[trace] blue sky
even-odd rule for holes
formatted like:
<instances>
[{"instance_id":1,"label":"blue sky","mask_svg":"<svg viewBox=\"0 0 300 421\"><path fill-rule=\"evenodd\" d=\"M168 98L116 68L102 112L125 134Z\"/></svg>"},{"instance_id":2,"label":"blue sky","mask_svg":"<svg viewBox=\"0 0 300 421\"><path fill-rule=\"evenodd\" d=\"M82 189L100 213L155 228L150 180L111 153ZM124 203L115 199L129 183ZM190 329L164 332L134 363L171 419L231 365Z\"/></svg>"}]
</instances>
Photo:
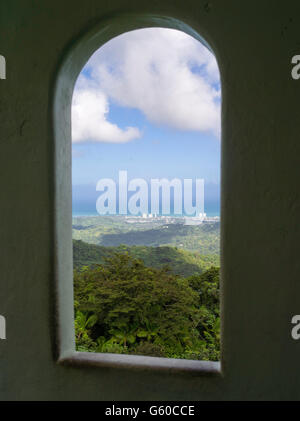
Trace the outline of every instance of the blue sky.
<instances>
[{"instance_id":1,"label":"blue sky","mask_svg":"<svg viewBox=\"0 0 300 421\"><path fill-rule=\"evenodd\" d=\"M184 33L170 29L153 28L129 32L113 39L97 51L86 64L79 77L74 90L72 110L73 164L73 208L90 208L94 200L94 191L97 181L101 178L112 178L117 182L119 170L127 170L129 179L142 178L149 180L153 178L204 178L207 191L208 200L212 199L216 209L219 198L220 164L220 78L215 58L202 44Z\"/></svg>"}]
</instances>

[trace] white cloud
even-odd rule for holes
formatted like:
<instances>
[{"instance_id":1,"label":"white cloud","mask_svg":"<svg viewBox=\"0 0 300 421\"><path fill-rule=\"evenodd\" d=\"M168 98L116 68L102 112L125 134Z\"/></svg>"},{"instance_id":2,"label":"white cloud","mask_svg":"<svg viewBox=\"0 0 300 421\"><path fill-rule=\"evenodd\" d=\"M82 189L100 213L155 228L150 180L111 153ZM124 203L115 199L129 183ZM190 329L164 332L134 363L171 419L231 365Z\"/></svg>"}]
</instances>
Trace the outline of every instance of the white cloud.
<instances>
[{"instance_id":1,"label":"white cloud","mask_svg":"<svg viewBox=\"0 0 300 421\"><path fill-rule=\"evenodd\" d=\"M79 89L74 92L72 107L72 138L73 142L91 141L117 143L124 143L140 137L140 131L136 128L128 127L124 130L120 129L117 125L111 123L107 120L107 116L109 109L108 102L105 94L98 89Z\"/></svg>"},{"instance_id":2,"label":"white cloud","mask_svg":"<svg viewBox=\"0 0 300 421\"><path fill-rule=\"evenodd\" d=\"M193 130L205 132L211 132L218 136L220 132L220 87L218 66L212 53L198 41L180 31L160 28L149 28L126 33L113 39L97 51L90 59L85 68L91 76L91 80L81 76L74 94L72 115L73 121L73 141L94 140L112 142L126 142L140 136L138 128L129 128L122 130L107 120L107 116L109 109L108 100L112 99L122 106L136 108L143 112L149 121L158 125L163 125L182 130Z\"/></svg>"}]
</instances>

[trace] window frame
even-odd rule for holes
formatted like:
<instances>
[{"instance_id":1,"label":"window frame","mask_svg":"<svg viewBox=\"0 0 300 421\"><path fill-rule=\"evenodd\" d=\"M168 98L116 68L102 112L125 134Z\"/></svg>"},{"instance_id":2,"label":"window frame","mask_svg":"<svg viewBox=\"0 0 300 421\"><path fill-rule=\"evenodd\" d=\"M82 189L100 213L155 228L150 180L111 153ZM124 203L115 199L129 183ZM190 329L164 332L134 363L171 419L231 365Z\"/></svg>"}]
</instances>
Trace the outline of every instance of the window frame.
<instances>
[{"instance_id":1,"label":"window frame","mask_svg":"<svg viewBox=\"0 0 300 421\"><path fill-rule=\"evenodd\" d=\"M52 114L53 155L54 185L53 197L54 211L54 236L53 240L54 250L54 311L56 330L54 342L55 358L59 364L74 366L111 367L182 373L202 376L220 376L222 372L222 340L223 336L222 321L222 279L221 279L221 362L190 360L117 354L79 352L75 350L73 282L72 233L72 193L71 112L72 97L75 83L80 72L92 54L109 40L121 34L132 30L150 27L160 27L180 30L195 38L213 52L209 45L197 32L180 20L169 17L151 15L123 14L101 22L95 26L93 30L78 37L63 54L53 81ZM221 219L221 234L222 232L222 217Z\"/></svg>"}]
</instances>

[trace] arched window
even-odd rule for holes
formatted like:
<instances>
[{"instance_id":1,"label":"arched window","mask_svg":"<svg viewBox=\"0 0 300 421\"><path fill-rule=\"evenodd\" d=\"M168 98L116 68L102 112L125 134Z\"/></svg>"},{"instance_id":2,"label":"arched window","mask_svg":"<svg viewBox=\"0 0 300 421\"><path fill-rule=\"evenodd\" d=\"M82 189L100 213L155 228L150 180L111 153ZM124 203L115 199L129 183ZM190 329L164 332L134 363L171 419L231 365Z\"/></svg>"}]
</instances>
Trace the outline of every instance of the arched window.
<instances>
[{"instance_id":1,"label":"arched window","mask_svg":"<svg viewBox=\"0 0 300 421\"><path fill-rule=\"evenodd\" d=\"M220 83L217 63L212 53L193 36L178 30L175 25L159 25L155 23L159 27L134 30L116 37L107 34L100 36L102 47L93 54L80 73L74 89L72 107L73 170L73 250L75 297L75 326L77 354L72 349L70 327L73 315L59 307L60 358L65 361L67 344L70 358L73 362L92 361L96 364L131 365L167 368L175 364L179 370L219 372L219 363L200 360L219 360L220 327L218 271L219 261ZM70 114L71 103L68 97L68 120L65 126L55 125L58 130L68 136L65 144L70 152ZM63 80L59 77L55 105L57 124L63 119L59 112ZM63 65L72 75L74 82L79 70L76 62L76 72L72 71L72 59ZM58 270L65 271L58 256ZM57 160L62 160L59 151L61 144L57 148ZM208 203L205 205L204 187L207 191ZM71 252L64 249L70 263ZM70 93L73 84L63 91ZM73 268L68 266L68 278ZM145 356L166 357L149 359ZM67 186L70 192L70 173ZM71 204L68 196L67 205L69 210ZM71 162L69 157L67 166L69 171ZM58 218L57 228L63 224ZM69 320L63 319L62 310Z\"/></svg>"}]
</instances>

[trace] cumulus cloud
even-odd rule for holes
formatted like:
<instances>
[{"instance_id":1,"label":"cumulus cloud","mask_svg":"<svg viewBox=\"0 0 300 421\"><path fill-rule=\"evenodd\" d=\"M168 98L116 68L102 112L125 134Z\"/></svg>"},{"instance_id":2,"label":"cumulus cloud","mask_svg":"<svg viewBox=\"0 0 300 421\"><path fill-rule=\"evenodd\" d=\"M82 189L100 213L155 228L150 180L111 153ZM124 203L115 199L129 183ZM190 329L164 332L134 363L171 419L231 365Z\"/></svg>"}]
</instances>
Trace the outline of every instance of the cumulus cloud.
<instances>
[{"instance_id":1,"label":"cumulus cloud","mask_svg":"<svg viewBox=\"0 0 300 421\"><path fill-rule=\"evenodd\" d=\"M180 31L160 28L150 28L129 32L113 39L97 51L91 58L85 68L90 77L82 77L74 94L72 115L73 121L73 141L81 141L85 139L112 142L126 142L140 136L139 129L131 127L122 130L107 120L110 98L121 106L136 108L143 112L150 122L182 130L190 130L206 132L211 132L218 136L220 132L220 84L218 67L215 58L211 52L198 41Z\"/></svg>"},{"instance_id":2,"label":"cumulus cloud","mask_svg":"<svg viewBox=\"0 0 300 421\"><path fill-rule=\"evenodd\" d=\"M72 108L72 138L73 142L92 141L116 143L124 143L134 139L140 137L140 131L136 128L128 127L124 130L120 129L116 124L113 124L107 120L107 115L109 111L108 100L104 93L97 89L79 89L74 92Z\"/></svg>"}]
</instances>

